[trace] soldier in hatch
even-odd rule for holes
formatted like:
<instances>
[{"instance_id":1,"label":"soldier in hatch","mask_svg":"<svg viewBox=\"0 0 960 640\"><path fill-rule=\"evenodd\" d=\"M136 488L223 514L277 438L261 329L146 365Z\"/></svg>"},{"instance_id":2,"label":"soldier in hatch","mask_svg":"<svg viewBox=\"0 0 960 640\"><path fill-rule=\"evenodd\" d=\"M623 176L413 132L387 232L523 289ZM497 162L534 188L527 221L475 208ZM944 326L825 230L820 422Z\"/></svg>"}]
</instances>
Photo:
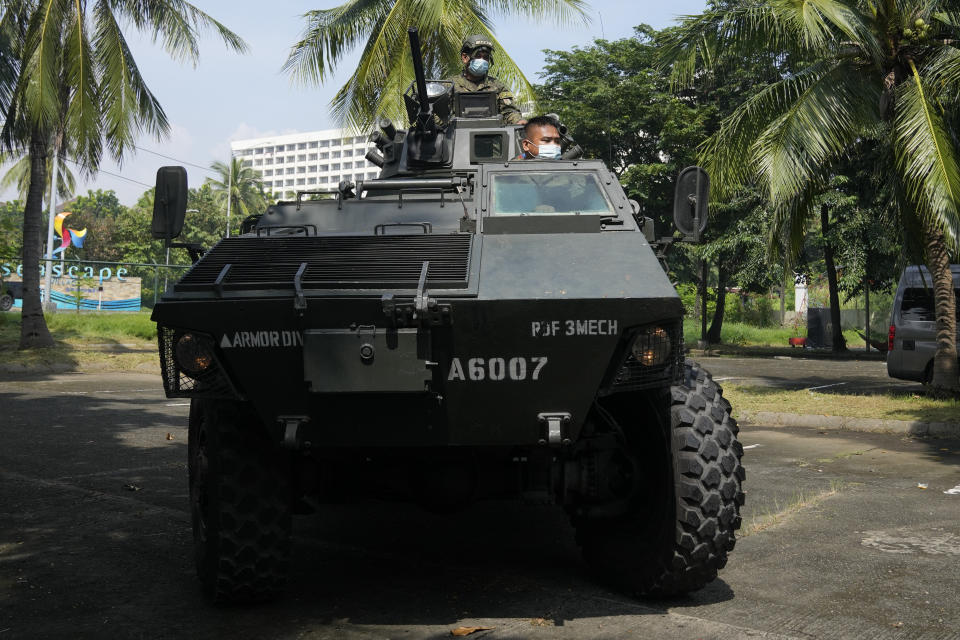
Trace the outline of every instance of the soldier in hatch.
<instances>
[{"instance_id":1,"label":"soldier in hatch","mask_svg":"<svg viewBox=\"0 0 960 640\"><path fill-rule=\"evenodd\" d=\"M514 103L514 98L509 88L493 76L487 74L492 61L493 49L493 43L481 35L471 35L464 40L461 52L461 60L464 66L463 72L447 80L452 82L454 92L465 92L496 91L498 98L498 108L505 124L523 124L520 111Z\"/></svg>"},{"instance_id":2,"label":"soldier in hatch","mask_svg":"<svg viewBox=\"0 0 960 640\"><path fill-rule=\"evenodd\" d=\"M523 138L520 143L521 153L514 160L533 159L543 160L548 159L553 160L561 157L561 150L562 138L556 119L550 115L536 116L525 122L523 130Z\"/></svg>"}]
</instances>

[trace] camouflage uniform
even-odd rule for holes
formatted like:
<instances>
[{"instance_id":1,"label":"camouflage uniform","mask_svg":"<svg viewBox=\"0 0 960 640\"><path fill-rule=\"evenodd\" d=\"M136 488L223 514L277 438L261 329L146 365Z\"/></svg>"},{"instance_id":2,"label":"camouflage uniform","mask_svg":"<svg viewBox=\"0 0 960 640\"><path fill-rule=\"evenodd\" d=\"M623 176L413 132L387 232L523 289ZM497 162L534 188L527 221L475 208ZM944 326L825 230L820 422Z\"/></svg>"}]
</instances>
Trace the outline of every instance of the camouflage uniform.
<instances>
[{"instance_id":1,"label":"camouflage uniform","mask_svg":"<svg viewBox=\"0 0 960 640\"><path fill-rule=\"evenodd\" d=\"M505 124L516 124L522 119L521 112L514 103L514 98L509 88L493 76L488 75L476 82L467 77L465 72L447 79L453 83L453 93L467 92L496 91L498 108Z\"/></svg>"}]
</instances>

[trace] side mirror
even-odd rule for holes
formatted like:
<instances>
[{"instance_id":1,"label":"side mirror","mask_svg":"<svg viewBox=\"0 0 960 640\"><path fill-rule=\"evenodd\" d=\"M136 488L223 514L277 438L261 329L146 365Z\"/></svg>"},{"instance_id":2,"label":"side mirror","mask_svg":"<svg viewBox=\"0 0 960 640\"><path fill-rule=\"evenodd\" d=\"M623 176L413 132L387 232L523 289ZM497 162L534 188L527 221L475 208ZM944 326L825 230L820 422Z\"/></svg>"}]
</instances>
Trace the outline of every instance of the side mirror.
<instances>
[{"instance_id":1,"label":"side mirror","mask_svg":"<svg viewBox=\"0 0 960 640\"><path fill-rule=\"evenodd\" d=\"M709 176L701 167L692 166L681 170L677 180L674 207L674 224L684 237L684 241L691 242L699 242L701 235L707 226L709 187Z\"/></svg>"},{"instance_id":2,"label":"side mirror","mask_svg":"<svg viewBox=\"0 0 960 640\"><path fill-rule=\"evenodd\" d=\"M183 166L168 166L158 169L156 180L154 209L151 227L152 237L156 239L161 239L168 243L180 235L183 227L186 209L188 187L187 182L187 172Z\"/></svg>"}]
</instances>

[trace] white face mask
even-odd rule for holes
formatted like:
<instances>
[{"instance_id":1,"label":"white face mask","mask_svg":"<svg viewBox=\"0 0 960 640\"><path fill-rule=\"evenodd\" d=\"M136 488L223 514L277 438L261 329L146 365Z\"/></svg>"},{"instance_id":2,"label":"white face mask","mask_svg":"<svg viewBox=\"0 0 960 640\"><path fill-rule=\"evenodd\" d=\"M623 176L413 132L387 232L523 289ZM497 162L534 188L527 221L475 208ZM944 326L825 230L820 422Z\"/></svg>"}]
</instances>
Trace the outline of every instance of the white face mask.
<instances>
[{"instance_id":1,"label":"white face mask","mask_svg":"<svg viewBox=\"0 0 960 640\"><path fill-rule=\"evenodd\" d=\"M560 145L554 144L548 144L538 145L538 158L549 159L559 159L561 155L561 149Z\"/></svg>"}]
</instances>

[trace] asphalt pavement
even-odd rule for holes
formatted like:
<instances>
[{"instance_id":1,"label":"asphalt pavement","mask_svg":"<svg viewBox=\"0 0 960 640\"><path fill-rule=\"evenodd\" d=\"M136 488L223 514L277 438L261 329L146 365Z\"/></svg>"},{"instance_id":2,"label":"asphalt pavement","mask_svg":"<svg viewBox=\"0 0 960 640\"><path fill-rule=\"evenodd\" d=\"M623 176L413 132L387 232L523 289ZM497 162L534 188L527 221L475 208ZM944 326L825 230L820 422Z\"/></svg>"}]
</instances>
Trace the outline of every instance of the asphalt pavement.
<instances>
[{"instance_id":1,"label":"asphalt pavement","mask_svg":"<svg viewBox=\"0 0 960 640\"><path fill-rule=\"evenodd\" d=\"M497 638L861 638L960 639L960 440L751 426L741 432L747 476L743 534L718 580L696 594L672 600L637 600L595 584L583 566L567 522L555 508L496 502L478 504L450 517L432 516L412 506L374 502L326 507L320 513L296 518L292 580L285 600L251 608L212 608L203 603L193 572L186 475L186 401L165 399L157 375L103 374L4 374L0 387L0 638L442 638L458 627L491 627L469 636ZM827 380L831 371L796 373L795 385ZM716 376L742 375L720 363L708 363ZM762 365L753 360L748 375L763 379Z\"/></svg>"},{"instance_id":2,"label":"asphalt pavement","mask_svg":"<svg viewBox=\"0 0 960 640\"><path fill-rule=\"evenodd\" d=\"M728 357L702 356L694 358L703 364L721 384L727 381L745 385L766 386L787 390L814 389L822 393L872 394L893 391L905 391L920 392L923 388L920 383L890 378L887 374L885 361L876 359L854 360L819 358L807 358L799 356L745 357Z\"/></svg>"}]
</instances>

